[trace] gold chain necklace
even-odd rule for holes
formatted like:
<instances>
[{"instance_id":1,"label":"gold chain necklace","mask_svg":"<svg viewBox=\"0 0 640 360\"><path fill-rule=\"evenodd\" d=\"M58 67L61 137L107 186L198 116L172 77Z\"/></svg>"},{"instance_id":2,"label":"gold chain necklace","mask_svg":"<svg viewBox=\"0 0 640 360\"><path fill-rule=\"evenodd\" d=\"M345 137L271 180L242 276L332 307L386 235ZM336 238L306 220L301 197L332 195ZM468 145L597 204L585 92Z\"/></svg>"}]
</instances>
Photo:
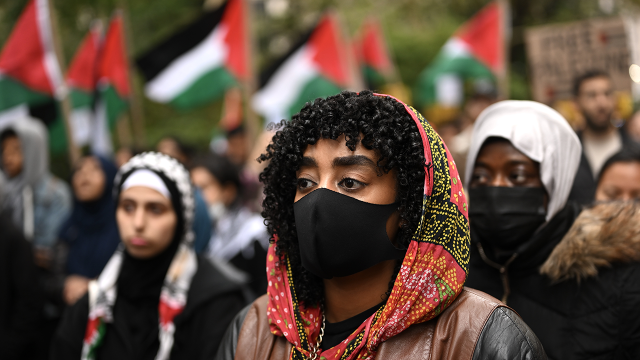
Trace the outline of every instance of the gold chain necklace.
<instances>
[{"instance_id":1,"label":"gold chain necklace","mask_svg":"<svg viewBox=\"0 0 640 360\"><path fill-rule=\"evenodd\" d=\"M318 356L318 351L320 348L323 339L325 327L325 321L326 323L324 311L322 308L322 326L315 346L311 346L309 360L316 360Z\"/></svg>"}]
</instances>

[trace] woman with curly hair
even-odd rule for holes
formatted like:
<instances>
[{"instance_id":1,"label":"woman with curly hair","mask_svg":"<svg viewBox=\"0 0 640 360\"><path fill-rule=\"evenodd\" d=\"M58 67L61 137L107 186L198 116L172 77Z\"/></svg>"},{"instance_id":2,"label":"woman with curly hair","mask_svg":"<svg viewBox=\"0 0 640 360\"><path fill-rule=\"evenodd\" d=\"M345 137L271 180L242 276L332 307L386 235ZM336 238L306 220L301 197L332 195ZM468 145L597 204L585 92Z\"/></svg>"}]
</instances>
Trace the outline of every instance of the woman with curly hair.
<instances>
[{"instance_id":1,"label":"woman with curly hair","mask_svg":"<svg viewBox=\"0 0 640 360\"><path fill-rule=\"evenodd\" d=\"M470 289L463 289L469 260L468 206L454 162L444 144L425 119L412 108L389 96L364 91L360 93L346 92L309 103L288 122L282 122L261 160L270 162L259 178L265 185L264 216L273 240L267 256L268 293L240 312L228 330L218 353L218 359L369 359L373 358L512 359L545 359L544 352L536 337L515 313L490 296Z\"/></svg>"}]
</instances>

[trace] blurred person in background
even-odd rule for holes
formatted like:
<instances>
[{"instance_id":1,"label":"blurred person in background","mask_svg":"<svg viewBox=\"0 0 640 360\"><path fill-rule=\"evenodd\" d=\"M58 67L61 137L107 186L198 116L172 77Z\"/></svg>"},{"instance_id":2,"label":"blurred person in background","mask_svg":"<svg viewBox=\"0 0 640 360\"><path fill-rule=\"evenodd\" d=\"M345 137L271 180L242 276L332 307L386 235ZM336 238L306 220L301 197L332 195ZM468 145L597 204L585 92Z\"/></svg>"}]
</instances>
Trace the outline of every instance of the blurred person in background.
<instances>
[{"instance_id":1,"label":"blurred person in background","mask_svg":"<svg viewBox=\"0 0 640 360\"><path fill-rule=\"evenodd\" d=\"M239 176L242 188L242 202L253 211L258 212L262 209L260 208L261 196L261 186L257 177L264 167L256 161L257 157L262 153L268 144L272 135L268 136L271 132L266 132L269 139L265 141L265 137L262 133L255 141L252 147L249 142L250 138L242 121L238 121L236 124L225 130L224 138L218 137L212 140L211 145L211 151L216 154L228 158L239 170Z\"/></svg>"},{"instance_id":2,"label":"blurred person in background","mask_svg":"<svg viewBox=\"0 0 640 360\"><path fill-rule=\"evenodd\" d=\"M608 73L598 70L591 70L577 77L574 81L573 90L575 102L585 121L585 128L578 135L582 144L583 154L572 191L569 198L581 204L589 204L594 198L596 186L595 180L600 172L602 166L607 159L629 144L634 142L620 126L623 122L615 118L615 111L616 101L612 82Z\"/></svg>"},{"instance_id":3,"label":"blurred person in background","mask_svg":"<svg viewBox=\"0 0 640 360\"><path fill-rule=\"evenodd\" d=\"M117 202L116 217L122 244L111 258L97 280L90 283L88 293L66 311L53 343L51 355L53 359L77 359L91 357L99 359L212 359L226 328L234 316L246 303L241 284L231 281L207 260L195 254L191 246L194 236L191 227L195 207L192 187L188 171L176 160L160 153L144 153L133 158L120 169L115 181Z\"/></svg>"},{"instance_id":4,"label":"blurred person in background","mask_svg":"<svg viewBox=\"0 0 640 360\"><path fill-rule=\"evenodd\" d=\"M122 146L115 152L114 159L116 167L119 168L130 160L134 156L139 154L143 152L139 148L131 146Z\"/></svg>"},{"instance_id":5,"label":"blurred person in background","mask_svg":"<svg viewBox=\"0 0 640 360\"><path fill-rule=\"evenodd\" d=\"M640 200L640 146L628 146L618 153L609 158L602 167L598 182L596 193L596 201L629 201Z\"/></svg>"},{"instance_id":6,"label":"blurred person in background","mask_svg":"<svg viewBox=\"0 0 640 360\"><path fill-rule=\"evenodd\" d=\"M239 167L244 166L248 159L250 147L248 143L249 138L243 125L240 125L226 132L226 138L227 144L225 154L232 163Z\"/></svg>"},{"instance_id":7,"label":"blurred person in background","mask_svg":"<svg viewBox=\"0 0 640 360\"><path fill-rule=\"evenodd\" d=\"M445 141L449 148L456 164L458 169L459 175L464 178L466 171L466 159L473 134L474 123L481 112L496 101L497 95L493 86L491 91L479 92L470 97L465 104L458 120L460 131L449 142Z\"/></svg>"},{"instance_id":8,"label":"blurred person in background","mask_svg":"<svg viewBox=\"0 0 640 360\"><path fill-rule=\"evenodd\" d=\"M243 189L238 168L227 157L210 154L196 161L191 173L194 184L201 189L209 208L209 213L213 223L212 236L206 251L207 256L212 259L221 259L229 262L237 268L250 276L250 287L256 296L262 295L267 290L267 282L265 269L269 235L260 215L251 211L242 201Z\"/></svg>"},{"instance_id":9,"label":"blurred person in background","mask_svg":"<svg viewBox=\"0 0 640 360\"><path fill-rule=\"evenodd\" d=\"M112 162L102 157L96 155L81 157L72 175L72 185L74 196L74 205L71 215L61 227L56 254L56 264L61 286L57 292L67 305L72 305L86 293L89 281L98 277L120 243L120 238L115 217L115 203L112 196L113 188L113 183L117 170Z\"/></svg>"},{"instance_id":10,"label":"blurred person in background","mask_svg":"<svg viewBox=\"0 0 640 360\"><path fill-rule=\"evenodd\" d=\"M212 225L209 217L207 204L203 197L202 192L196 187L194 194L196 204L195 211L195 217L193 223L193 230L195 235L195 239L193 245L197 254L201 254L207 246L211 237L211 229ZM169 156L177 160L186 167L190 166L193 154L193 148L187 145L175 137L170 136L161 139L157 146L158 152Z\"/></svg>"},{"instance_id":11,"label":"blurred person in background","mask_svg":"<svg viewBox=\"0 0 640 360\"><path fill-rule=\"evenodd\" d=\"M449 144L452 143L454 138L460 133L459 128L457 121L450 121L440 125L435 128L436 131L440 136L445 144Z\"/></svg>"},{"instance_id":12,"label":"blurred person in background","mask_svg":"<svg viewBox=\"0 0 640 360\"><path fill-rule=\"evenodd\" d=\"M189 166L192 157L195 150L190 146L186 144L176 137L172 136L166 136L159 141L156 147L156 150L161 153L168 155L176 159L186 166Z\"/></svg>"},{"instance_id":13,"label":"blurred person in background","mask_svg":"<svg viewBox=\"0 0 640 360\"><path fill-rule=\"evenodd\" d=\"M640 143L640 111L636 111L628 120L625 125L625 129L629 137L635 141L635 142Z\"/></svg>"},{"instance_id":14,"label":"blurred person in background","mask_svg":"<svg viewBox=\"0 0 640 360\"><path fill-rule=\"evenodd\" d=\"M265 186L264 216L275 243L270 245L267 258L268 292L238 314L225 336L216 360L267 359L425 359L546 359L540 342L515 312L484 293L463 287L467 274L469 230L466 214L467 206L461 183L450 155L429 123L415 110L393 98L364 91L357 93L345 91L337 95L309 102L288 122L283 120L260 161L270 161L260 177Z\"/></svg>"},{"instance_id":15,"label":"blurred person in background","mask_svg":"<svg viewBox=\"0 0 640 360\"><path fill-rule=\"evenodd\" d=\"M4 360L38 359L35 355L33 350L42 313L43 299L38 283L38 271L34 261L34 257L31 245L25 238L21 230L14 225L11 212L6 211L0 211L0 356ZM2 174L0 174L0 201L2 201L4 191L6 187Z\"/></svg>"},{"instance_id":16,"label":"blurred person in background","mask_svg":"<svg viewBox=\"0 0 640 360\"><path fill-rule=\"evenodd\" d=\"M0 148L2 160L2 170L5 174L7 181L2 208L11 210L13 222L33 244L38 265L43 268L50 268L53 250L60 227L71 211L71 195L68 185L54 176L49 171L48 133L44 124L34 119L21 119L0 134Z\"/></svg>"},{"instance_id":17,"label":"blurred person in background","mask_svg":"<svg viewBox=\"0 0 640 360\"><path fill-rule=\"evenodd\" d=\"M545 105L529 101L502 101L486 109L476 122L468 159L470 172L465 179L470 197L471 257L467 285L499 298L516 311L537 335L550 359L591 359L596 358L639 359L640 353L640 263L626 253L639 254L638 231L623 230L610 209L603 212L597 207L581 212L579 205L567 200L581 159L581 147L578 137L560 114ZM615 213L623 218L639 217L639 211ZM633 227L637 227L638 221L633 221ZM635 245L630 245L635 236Z\"/></svg>"}]
</instances>

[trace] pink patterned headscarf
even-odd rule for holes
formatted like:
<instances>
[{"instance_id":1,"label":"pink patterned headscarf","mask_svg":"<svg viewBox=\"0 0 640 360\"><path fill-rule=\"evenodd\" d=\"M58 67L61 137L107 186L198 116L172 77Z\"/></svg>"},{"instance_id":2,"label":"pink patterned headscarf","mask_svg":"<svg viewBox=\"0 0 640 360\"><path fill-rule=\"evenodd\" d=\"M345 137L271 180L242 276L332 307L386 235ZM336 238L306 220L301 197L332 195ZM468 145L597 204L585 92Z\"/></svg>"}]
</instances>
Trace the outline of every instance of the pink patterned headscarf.
<instances>
[{"instance_id":1,"label":"pink patterned headscarf","mask_svg":"<svg viewBox=\"0 0 640 360\"><path fill-rule=\"evenodd\" d=\"M365 321L346 339L336 346L320 353L319 359L373 359L380 343L399 334L413 324L425 322L437 316L450 305L462 290L468 272L470 238L468 220L468 206L456 166L445 144L421 114L405 103L405 108L420 131L426 161L422 218L413 236L390 295L385 305ZM268 294L268 312L271 331L274 335L284 336L293 346L289 359L306 359L310 354L310 344L315 344L320 331L321 308L300 306L296 295L290 263L286 254L277 257L274 245L270 245L267 258Z\"/></svg>"}]
</instances>

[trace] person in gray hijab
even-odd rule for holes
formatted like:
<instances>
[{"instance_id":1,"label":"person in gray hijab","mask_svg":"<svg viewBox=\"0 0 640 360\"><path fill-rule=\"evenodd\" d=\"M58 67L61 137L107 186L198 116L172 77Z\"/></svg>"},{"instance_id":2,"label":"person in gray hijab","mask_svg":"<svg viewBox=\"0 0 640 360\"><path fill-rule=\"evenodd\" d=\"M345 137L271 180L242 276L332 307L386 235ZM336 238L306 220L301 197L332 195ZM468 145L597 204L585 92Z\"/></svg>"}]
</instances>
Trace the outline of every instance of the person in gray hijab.
<instances>
[{"instance_id":1,"label":"person in gray hijab","mask_svg":"<svg viewBox=\"0 0 640 360\"><path fill-rule=\"evenodd\" d=\"M3 360L33 359L37 358L35 352L37 341L37 330L40 325L40 316L43 304L43 298L38 283L38 274L31 246L24 237L20 230L13 224L10 213L0 210L0 353ZM4 177L0 172L0 201L2 201L6 184Z\"/></svg>"},{"instance_id":2,"label":"person in gray hijab","mask_svg":"<svg viewBox=\"0 0 640 360\"><path fill-rule=\"evenodd\" d=\"M52 175L49 170L48 135L46 127L39 121L29 118L17 120L11 125L0 133L0 166L6 178L5 194L0 207L11 212L13 222L23 233L26 238L33 244L38 264L46 268L50 258L51 250L56 241L59 229L63 221L68 217L71 207L71 193L67 184Z\"/></svg>"},{"instance_id":3,"label":"person in gray hijab","mask_svg":"<svg viewBox=\"0 0 640 360\"><path fill-rule=\"evenodd\" d=\"M581 145L577 136L559 113L545 105L530 101L502 101L487 108L479 117L475 125L467 163L465 186L469 193L469 217L471 233L471 248L469 274L465 285L485 292L503 301L517 312L540 339L549 359L640 359L640 270L640 206L636 203L604 203L585 210L568 200L581 157Z\"/></svg>"}]
</instances>

